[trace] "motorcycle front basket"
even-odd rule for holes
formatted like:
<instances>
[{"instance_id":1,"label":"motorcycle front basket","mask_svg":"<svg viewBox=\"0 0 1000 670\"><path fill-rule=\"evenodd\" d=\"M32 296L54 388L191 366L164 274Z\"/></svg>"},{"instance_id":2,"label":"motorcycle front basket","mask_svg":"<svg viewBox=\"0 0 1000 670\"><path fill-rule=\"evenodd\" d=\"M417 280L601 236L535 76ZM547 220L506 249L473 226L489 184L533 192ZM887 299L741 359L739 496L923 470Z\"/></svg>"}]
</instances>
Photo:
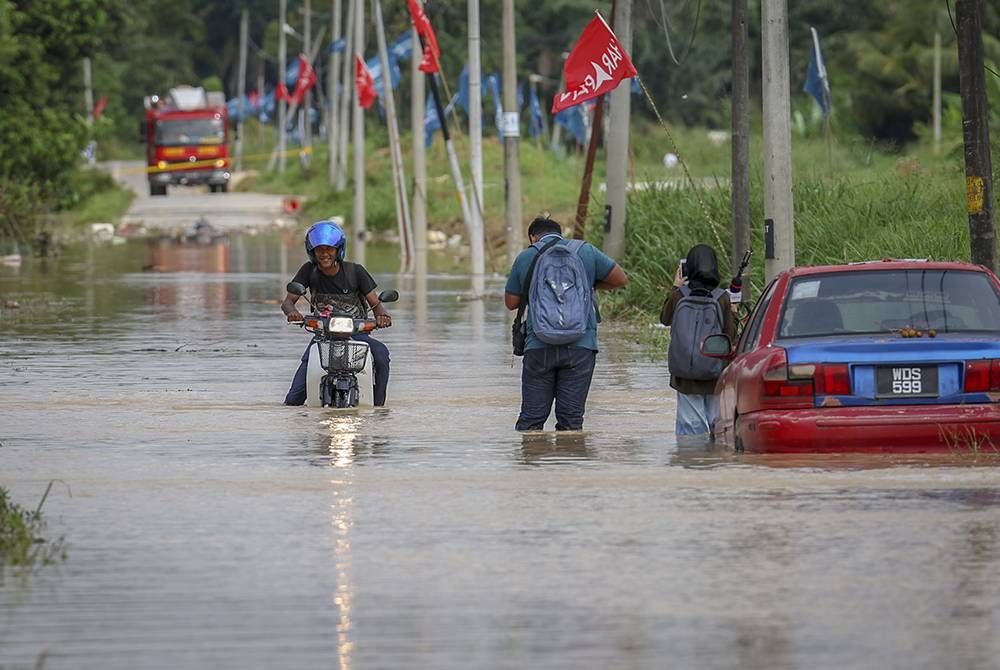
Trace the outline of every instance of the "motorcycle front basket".
<instances>
[{"instance_id":1,"label":"motorcycle front basket","mask_svg":"<svg viewBox=\"0 0 1000 670\"><path fill-rule=\"evenodd\" d=\"M351 340L335 340L328 342L322 343L319 348L321 364L324 368L330 371L340 371L361 372L365 367L369 348L368 343Z\"/></svg>"}]
</instances>

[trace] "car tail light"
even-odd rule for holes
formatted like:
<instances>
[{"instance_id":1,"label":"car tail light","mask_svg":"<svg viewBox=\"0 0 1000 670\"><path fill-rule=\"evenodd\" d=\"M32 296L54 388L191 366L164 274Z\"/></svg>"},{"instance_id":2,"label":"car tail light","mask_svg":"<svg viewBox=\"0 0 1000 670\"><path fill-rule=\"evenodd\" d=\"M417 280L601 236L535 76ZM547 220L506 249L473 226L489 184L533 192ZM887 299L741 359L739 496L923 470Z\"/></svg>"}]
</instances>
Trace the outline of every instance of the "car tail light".
<instances>
[{"instance_id":1,"label":"car tail light","mask_svg":"<svg viewBox=\"0 0 1000 670\"><path fill-rule=\"evenodd\" d=\"M771 366L766 369L763 375L762 401L770 408L797 408L814 406L816 396L835 395L849 395L851 391L849 368L848 364L816 364L812 363L788 365L785 351L780 349L780 355L772 355Z\"/></svg>"},{"instance_id":2,"label":"car tail light","mask_svg":"<svg viewBox=\"0 0 1000 670\"><path fill-rule=\"evenodd\" d=\"M771 357L770 364L765 370L762 377L761 403L766 408L772 409L783 408L804 408L813 406L815 393L812 374L814 366L789 366L784 349L777 349Z\"/></svg>"},{"instance_id":3,"label":"car tail light","mask_svg":"<svg viewBox=\"0 0 1000 670\"><path fill-rule=\"evenodd\" d=\"M964 392L991 392L1000 391L1000 359L968 361L965 367L965 377Z\"/></svg>"},{"instance_id":4,"label":"car tail light","mask_svg":"<svg viewBox=\"0 0 1000 670\"><path fill-rule=\"evenodd\" d=\"M827 364L822 366L816 365L817 370L814 377L817 395L851 395L851 389L849 369L848 364Z\"/></svg>"}]
</instances>

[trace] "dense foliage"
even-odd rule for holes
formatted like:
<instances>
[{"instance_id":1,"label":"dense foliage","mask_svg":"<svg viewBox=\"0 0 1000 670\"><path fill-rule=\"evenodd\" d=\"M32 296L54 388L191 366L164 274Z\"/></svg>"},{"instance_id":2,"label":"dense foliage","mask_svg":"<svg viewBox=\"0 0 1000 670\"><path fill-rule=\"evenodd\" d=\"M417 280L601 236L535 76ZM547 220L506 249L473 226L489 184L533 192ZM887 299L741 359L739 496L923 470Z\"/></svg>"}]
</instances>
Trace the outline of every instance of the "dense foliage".
<instances>
[{"instance_id":1,"label":"dense foliage","mask_svg":"<svg viewBox=\"0 0 1000 670\"><path fill-rule=\"evenodd\" d=\"M277 79L278 1L267 0L0 0L0 225L0 240L22 230L42 211L73 205L77 196L68 180L88 139L98 138L102 158L134 148L143 97L176 85L220 81L229 98L237 93L239 16L246 7L249 17L248 89L273 87ZM817 28L826 55L838 130L896 146L920 136L930 116L933 35L941 34L946 114L959 114L957 54L950 1L904 0L798 0L789 3L790 77L796 115L807 120L815 115L815 104L802 90L811 46L809 26ZM730 71L731 0L648 0L632 3L632 54L643 82L669 123L728 128ZM549 97L558 89L563 54L570 49L596 6L610 18L611 2L587 0L516 1L519 72L541 74L540 92ZM446 77L455 86L467 53L466 1L432 0L426 10L439 34ZM501 0L480 0L483 71L487 73L501 69ZM750 3L748 54L752 96L758 99L761 75L759 3ZM1000 63L1000 4L982 2L986 63ZM312 31L321 47L330 43L333 0L311 2ZM92 58L93 98L107 101L101 116L89 127L85 116L82 60ZM390 37L409 28L405 0L382 0ZM302 32L304 1L289 0L288 24ZM288 40L288 53L293 56L303 45L293 33ZM374 53L374 31L368 19L367 54ZM1000 89L995 67L986 74L993 91ZM644 103L632 105L637 116L652 113ZM316 62L322 87L326 58ZM401 114L408 103L401 95Z\"/></svg>"}]
</instances>

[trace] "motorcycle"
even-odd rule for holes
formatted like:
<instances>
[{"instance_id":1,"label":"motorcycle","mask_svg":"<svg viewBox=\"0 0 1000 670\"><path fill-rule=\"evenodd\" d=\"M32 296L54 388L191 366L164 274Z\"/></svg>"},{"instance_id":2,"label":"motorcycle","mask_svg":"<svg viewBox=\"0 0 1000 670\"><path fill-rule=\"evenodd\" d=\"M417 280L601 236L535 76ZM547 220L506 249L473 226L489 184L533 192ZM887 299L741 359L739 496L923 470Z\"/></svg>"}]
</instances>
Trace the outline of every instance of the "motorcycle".
<instances>
[{"instance_id":1,"label":"motorcycle","mask_svg":"<svg viewBox=\"0 0 1000 670\"><path fill-rule=\"evenodd\" d=\"M306 405L316 407L353 408L373 406L373 363L368 343L351 339L354 334L371 332L377 328L376 319L355 318L348 314L324 310L319 312L304 315L303 321L295 323L313 335L307 365L307 388ZM379 300L384 303L395 302L399 296L397 291L391 290L379 293ZM289 284L289 291L304 295L307 288L298 284Z\"/></svg>"}]
</instances>

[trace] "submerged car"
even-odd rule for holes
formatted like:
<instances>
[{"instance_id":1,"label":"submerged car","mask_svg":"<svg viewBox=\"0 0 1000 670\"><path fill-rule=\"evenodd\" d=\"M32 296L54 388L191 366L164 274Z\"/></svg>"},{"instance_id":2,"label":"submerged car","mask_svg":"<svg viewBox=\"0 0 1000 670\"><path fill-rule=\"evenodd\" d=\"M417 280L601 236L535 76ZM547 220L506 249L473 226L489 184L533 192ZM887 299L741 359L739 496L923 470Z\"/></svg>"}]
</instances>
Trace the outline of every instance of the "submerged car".
<instances>
[{"instance_id":1,"label":"submerged car","mask_svg":"<svg viewBox=\"0 0 1000 670\"><path fill-rule=\"evenodd\" d=\"M962 451L1000 453L1000 280L987 268L966 263L911 260L887 260L851 264L794 268L779 274L765 289L735 346L726 335L711 335L702 343L703 354L730 360L716 386L720 414L714 426L715 438L741 452L903 452Z\"/></svg>"}]
</instances>

